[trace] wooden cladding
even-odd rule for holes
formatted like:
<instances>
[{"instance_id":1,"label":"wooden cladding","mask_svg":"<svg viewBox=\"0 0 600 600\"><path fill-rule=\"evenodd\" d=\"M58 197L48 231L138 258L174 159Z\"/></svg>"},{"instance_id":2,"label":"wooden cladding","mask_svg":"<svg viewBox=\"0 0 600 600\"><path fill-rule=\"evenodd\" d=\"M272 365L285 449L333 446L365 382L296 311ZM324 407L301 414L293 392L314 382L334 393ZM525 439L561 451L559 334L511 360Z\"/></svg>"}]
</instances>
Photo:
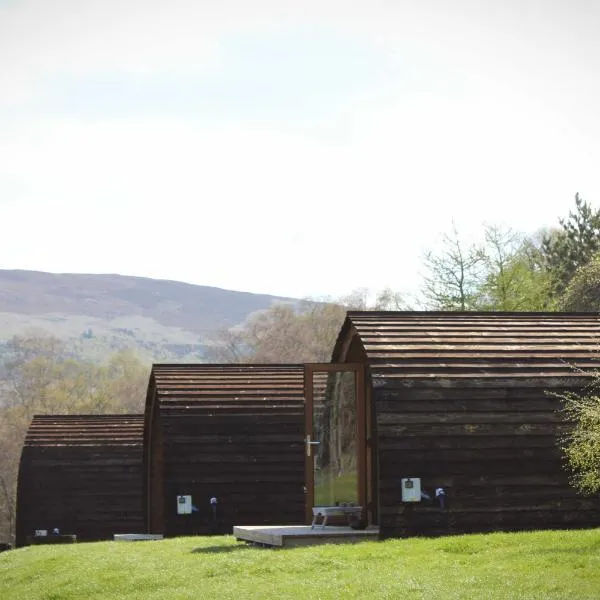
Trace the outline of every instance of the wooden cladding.
<instances>
[{"instance_id":1,"label":"wooden cladding","mask_svg":"<svg viewBox=\"0 0 600 600\"><path fill-rule=\"evenodd\" d=\"M499 394L497 389L487 398L487 389L465 388L443 401L433 389L404 388L398 387L375 390L378 436L381 531L384 536L432 535L482 531L595 526L600 518L600 501L579 496L570 486L558 449L558 437L565 427L560 416L560 400L546 395L543 390L509 388L511 394ZM421 477L421 485L434 499L413 505L401 503L400 477ZM443 487L447 494L447 506L441 510L433 497L437 487Z\"/></svg>"}]
</instances>

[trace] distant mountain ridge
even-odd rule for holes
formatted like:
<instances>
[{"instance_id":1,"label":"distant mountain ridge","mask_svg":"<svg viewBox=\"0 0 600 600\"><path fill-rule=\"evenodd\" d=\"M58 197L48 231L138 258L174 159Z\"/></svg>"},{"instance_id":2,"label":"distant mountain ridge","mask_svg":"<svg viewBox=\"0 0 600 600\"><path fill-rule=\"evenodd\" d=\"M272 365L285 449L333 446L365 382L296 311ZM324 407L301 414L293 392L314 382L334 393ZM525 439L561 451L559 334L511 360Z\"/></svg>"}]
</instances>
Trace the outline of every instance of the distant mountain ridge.
<instances>
[{"instance_id":1,"label":"distant mountain ridge","mask_svg":"<svg viewBox=\"0 0 600 600\"><path fill-rule=\"evenodd\" d=\"M43 329L65 339L95 339L116 348L134 345L134 341L153 354L152 348L160 349L160 353L172 354L172 348L181 346L188 350L205 345L215 331L241 323L252 313L266 309L275 302L297 302L289 298L235 291L174 281L108 274L56 274L44 272L20 270L0 270L0 341L29 328ZM182 353L175 351L175 357Z\"/></svg>"}]
</instances>

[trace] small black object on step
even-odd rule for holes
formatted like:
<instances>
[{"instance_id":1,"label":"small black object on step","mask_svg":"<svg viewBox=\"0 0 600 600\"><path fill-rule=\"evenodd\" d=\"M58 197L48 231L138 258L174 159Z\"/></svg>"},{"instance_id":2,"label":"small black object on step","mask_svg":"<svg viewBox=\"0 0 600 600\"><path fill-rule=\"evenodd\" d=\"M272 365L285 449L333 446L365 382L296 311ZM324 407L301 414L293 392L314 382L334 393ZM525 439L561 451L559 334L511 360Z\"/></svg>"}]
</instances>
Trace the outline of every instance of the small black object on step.
<instances>
[{"instance_id":1,"label":"small black object on step","mask_svg":"<svg viewBox=\"0 0 600 600\"><path fill-rule=\"evenodd\" d=\"M366 529L367 525L367 523L365 519L353 516L350 520L350 527L355 530L362 530Z\"/></svg>"}]
</instances>

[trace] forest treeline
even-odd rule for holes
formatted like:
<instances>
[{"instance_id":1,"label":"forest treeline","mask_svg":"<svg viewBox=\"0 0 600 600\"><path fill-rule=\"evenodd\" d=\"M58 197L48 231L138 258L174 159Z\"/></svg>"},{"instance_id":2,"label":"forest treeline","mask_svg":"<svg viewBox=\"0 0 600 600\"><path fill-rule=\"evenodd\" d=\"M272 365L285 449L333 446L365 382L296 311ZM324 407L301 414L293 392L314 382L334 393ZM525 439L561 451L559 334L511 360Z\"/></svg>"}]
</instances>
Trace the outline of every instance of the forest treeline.
<instances>
[{"instance_id":1,"label":"forest treeline","mask_svg":"<svg viewBox=\"0 0 600 600\"><path fill-rule=\"evenodd\" d=\"M479 242L466 241L455 226L444 235L439 246L424 255L422 288L418 297L409 298L388 288L373 295L367 290L358 290L346 297L333 300L309 299L297 304L275 304L270 309L255 314L241 326L219 332L215 344L206 359L211 362L288 362L295 363L328 361L347 310L398 310L409 309L503 311L600 311L600 212L577 195L572 210L552 228L528 235L494 225L484 227L482 238ZM19 459L24 438L33 414L115 413L142 412L148 381L149 365L142 363L133 350L115 353L106 364L95 364L74 358L62 342L48 335L16 336L10 341L0 363L0 542L14 539L16 486Z\"/></svg>"}]
</instances>

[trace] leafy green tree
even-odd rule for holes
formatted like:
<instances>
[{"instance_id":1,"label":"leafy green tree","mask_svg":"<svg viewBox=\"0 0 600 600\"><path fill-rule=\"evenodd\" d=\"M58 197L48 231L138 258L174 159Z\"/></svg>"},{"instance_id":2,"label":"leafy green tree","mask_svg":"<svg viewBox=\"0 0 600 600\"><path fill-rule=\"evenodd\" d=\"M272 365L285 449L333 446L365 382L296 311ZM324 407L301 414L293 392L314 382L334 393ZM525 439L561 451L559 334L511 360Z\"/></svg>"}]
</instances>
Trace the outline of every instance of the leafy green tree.
<instances>
[{"instance_id":1,"label":"leafy green tree","mask_svg":"<svg viewBox=\"0 0 600 600\"><path fill-rule=\"evenodd\" d=\"M555 305L551 277L548 271L544 268L542 255L534 240L512 230L488 225L485 234L486 242L484 252L487 271L480 293L481 300L480 307L483 310L514 311L537 311L552 310Z\"/></svg>"},{"instance_id":2,"label":"leafy green tree","mask_svg":"<svg viewBox=\"0 0 600 600\"><path fill-rule=\"evenodd\" d=\"M569 311L574 311L591 312L600 311L600 252L591 261L577 270L566 289L561 302L561 309Z\"/></svg>"},{"instance_id":3,"label":"leafy green tree","mask_svg":"<svg viewBox=\"0 0 600 600\"><path fill-rule=\"evenodd\" d=\"M570 212L568 218L559 220L561 229L550 231L543 239L542 248L546 263L547 269L551 272L556 290L560 295L564 292L577 270L587 264L600 249L600 210L592 210L594 209L576 193L575 198L575 210Z\"/></svg>"},{"instance_id":4,"label":"leafy green tree","mask_svg":"<svg viewBox=\"0 0 600 600\"><path fill-rule=\"evenodd\" d=\"M565 402L564 415L571 428L563 437L561 441L561 448L571 475L571 481L575 488L585 494L594 494L600 492L600 397L594 393L581 395L569 394L562 397Z\"/></svg>"},{"instance_id":5,"label":"leafy green tree","mask_svg":"<svg viewBox=\"0 0 600 600\"><path fill-rule=\"evenodd\" d=\"M484 240L480 243L465 244L454 225L452 232L444 236L440 247L435 251L425 253L425 267L427 272L423 293L428 308L440 310L519 311L536 311L555 310L557 304L553 277L547 266L540 235L526 236L509 228L488 224L484 230Z\"/></svg>"}]
</instances>

